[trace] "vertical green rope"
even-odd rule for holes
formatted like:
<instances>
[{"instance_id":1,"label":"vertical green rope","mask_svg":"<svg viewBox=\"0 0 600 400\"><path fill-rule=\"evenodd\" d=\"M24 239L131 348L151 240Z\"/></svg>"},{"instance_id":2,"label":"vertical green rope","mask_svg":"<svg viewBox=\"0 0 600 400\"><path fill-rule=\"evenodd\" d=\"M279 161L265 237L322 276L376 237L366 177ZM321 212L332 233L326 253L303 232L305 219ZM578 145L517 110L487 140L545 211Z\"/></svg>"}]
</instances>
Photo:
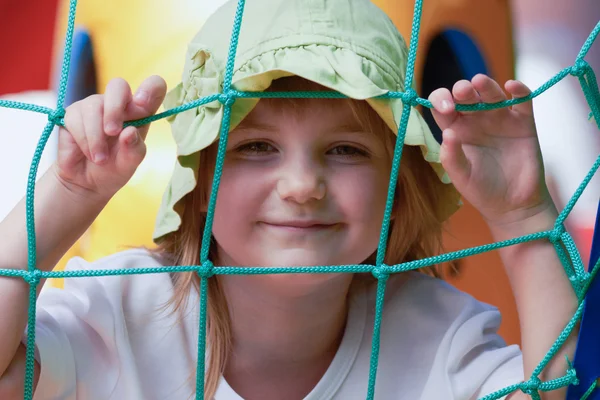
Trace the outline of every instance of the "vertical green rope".
<instances>
[{"instance_id":1,"label":"vertical green rope","mask_svg":"<svg viewBox=\"0 0 600 400\"><path fill-rule=\"evenodd\" d=\"M588 389L584 394L581 399L582 400L587 400L591 395L596 388L597 386L597 382L598 381L594 380L591 385Z\"/></svg>"},{"instance_id":2,"label":"vertical green rope","mask_svg":"<svg viewBox=\"0 0 600 400\"><path fill-rule=\"evenodd\" d=\"M196 400L204 400L205 380L205 374L206 344L204 339L206 338L206 325L208 293L208 278L201 278L200 287L200 305L199 328L199 338L198 342L197 355L196 388Z\"/></svg>"},{"instance_id":3,"label":"vertical green rope","mask_svg":"<svg viewBox=\"0 0 600 400\"><path fill-rule=\"evenodd\" d=\"M591 111L589 116L593 117L598 127L600 128L600 94L595 74L591 67L585 61L585 72L577 76L584 95Z\"/></svg>"},{"instance_id":4,"label":"vertical green rope","mask_svg":"<svg viewBox=\"0 0 600 400\"><path fill-rule=\"evenodd\" d=\"M201 264L210 266L201 277L200 312L198 350L198 359L196 389L196 397L200 400L204 399L204 392L206 348L206 328L208 293L208 280L212 270L212 263L208 260L210 247L216 202L221 179L231 120L231 108L236 99L230 93L236 54L245 3L245 0L238 0L234 21L223 85L223 94L218 98L224 107L216 163L206 220L203 232L200 259Z\"/></svg>"},{"instance_id":5,"label":"vertical green rope","mask_svg":"<svg viewBox=\"0 0 600 400\"><path fill-rule=\"evenodd\" d=\"M223 90L226 94L231 89L231 85L234 71L235 60L241 27L245 4L245 0L238 0L233 26L232 35L230 40L230 44L223 85Z\"/></svg>"},{"instance_id":6,"label":"vertical green rope","mask_svg":"<svg viewBox=\"0 0 600 400\"><path fill-rule=\"evenodd\" d=\"M68 81L68 77L71 59L72 47L72 41L74 32L74 28L77 4L77 0L70 0L69 13L66 35L63 61L61 69L61 74L59 84L57 106L57 110L62 110L64 103Z\"/></svg>"},{"instance_id":7,"label":"vertical green rope","mask_svg":"<svg viewBox=\"0 0 600 400\"><path fill-rule=\"evenodd\" d=\"M574 193L557 218L555 226L562 225L574 207L576 203L600 167L600 154L596 159L593 165L586 175L583 180Z\"/></svg>"},{"instance_id":8,"label":"vertical green rope","mask_svg":"<svg viewBox=\"0 0 600 400\"><path fill-rule=\"evenodd\" d=\"M415 2L412 28L404 87L404 93L402 99L404 104L398 130L388 188L386 203L377 252L374 274L378 280L377 288L376 309L372 340L368 387L367 400L373 400L374 398L380 342L380 330L385 294L385 289L389 274L381 272L385 257L390 224L402 156L408 123L412 106L414 106L417 96L416 92L412 89L412 84L419 37L419 30L422 11L422 0L416 0Z\"/></svg>"},{"instance_id":9,"label":"vertical green rope","mask_svg":"<svg viewBox=\"0 0 600 400\"><path fill-rule=\"evenodd\" d=\"M373 400L374 398L376 379L378 364L378 358L380 343L380 332L385 291L387 280L387 274L378 278L377 286L376 305L376 310L373 329L373 336L371 354L369 376L367 396L367 400Z\"/></svg>"},{"instance_id":10,"label":"vertical green rope","mask_svg":"<svg viewBox=\"0 0 600 400\"><path fill-rule=\"evenodd\" d=\"M586 40L582 46L582 47L576 58L576 60L581 60L585 58L591 47L600 33L600 21L599 21Z\"/></svg>"},{"instance_id":11,"label":"vertical green rope","mask_svg":"<svg viewBox=\"0 0 600 400\"><path fill-rule=\"evenodd\" d=\"M415 63L416 61L418 46L420 30L421 18L422 14L423 0L416 0L415 3L413 17L408 55L407 66L404 87L405 92L411 88L412 88L414 76Z\"/></svg>"},{"instance_id":12,"label":"vertical green rope","mask_svg":"<svg viewBox=\"0 0 600 400\"><path fill-rule=\"evenodd\" d=\"M26 359L26 364L24 390L24 399L29 400L33 399L33 392L35 353L35 333L37 289L40 279L39 270L37 270L37 248L35 228L35 213L34 209L35 197L35 184L40 160L44 149L56 123L57 119L62 118L62 111L58 111L49 115L49 121L43 131L35 150L28 177L26 196L26 220L28 244L28 271L31 275L25 280L30 284L28 315ZM62 110L65 97L69 68L72 38L77 0L71 0L70 5L65 51L62 67L57 105L57 110Z\"/></svg>"},{"instance_id":13,"label":"vertical green rope","mask_svg":"<svg viewBox=\"0 0 600 400\"><path fill-rule=\"evenodd\" d=\"M36 313L37 287L40 281L29 280L29 298L27 335L26 358L26 366L24 382L24 400L30 400L33 398L34 390L33 386L34 382L35 343Z\"/></svg>"},{"instance_id":14,"label":"vertical green rope","mask_svg":"<svg viewBox=\"0 0 600 400\"><path fill-rule=\"evenodd\" d=\"M403 98L404 105L398 131L397 136L388 189L386 204L379 241L376 259L376 265L380 265L383 263L387 246L387 240L389 231L389 227L394 201L401 159L411 108L417 96L412 87L412 83L414 72L414 68L418 42L420 22L422 11L422 0L416 0L414 9L414 13L410 44L404 88L406 94Z\"/></svg>"},{"instance_id":15,"label":"vertical green rope","mask_svg":"<svg viewBox=\"0 0 600 400\"><path fill-rule=\"evenodd\" d=\"M214 216L214 212L222 170L230 123L231 107L236 98L229 94L233 73L235 58L245 2L245 0L239 0L234 21L234 26L229 49L228 58L224 79L224 92L219 99L224 106L224 110L221 127L216 168L213 177L213 184L210 197L207 216L203 234L201 254L200 261L203 262L208 259Z\"/></svg>"},{"instance_id":16,"label":"vertical green rope","mask_svg":"<svg viewBox=\"0 0 600 400\"><path fill-rule=\"evenodd\" d=\"M599 21L586 40L576 58L575 68L585 69L586 70L579 73L575 72L575 74L578 78L588 104L591 110L590 117L593 117L599 129L600 129L600 93L594 72L584 59L598 36L600 32L600 21Z\"/></svg>"},{"instance_id":17,"label":"vertical green rope","mask_svg":"<svg viewBox=\"0 0 600 400\"><path fill-rule=\"evenodd\" d=\"M37 286L39 283L39 271L36 267L37 261L37 250L35 228L35 213L34 209L35 189L35 184L40 160L45 146L54 127L54 123L50 120L45 127L35 150L32 163L29 171L26 195L26 218L28 245L28 271L30 274L26 280L30 286L28 316L26 356L25 389L25 400L31 400L33 395L34 366L35 344L35 330L36 312Z\"/></svg>"}]
</instances>

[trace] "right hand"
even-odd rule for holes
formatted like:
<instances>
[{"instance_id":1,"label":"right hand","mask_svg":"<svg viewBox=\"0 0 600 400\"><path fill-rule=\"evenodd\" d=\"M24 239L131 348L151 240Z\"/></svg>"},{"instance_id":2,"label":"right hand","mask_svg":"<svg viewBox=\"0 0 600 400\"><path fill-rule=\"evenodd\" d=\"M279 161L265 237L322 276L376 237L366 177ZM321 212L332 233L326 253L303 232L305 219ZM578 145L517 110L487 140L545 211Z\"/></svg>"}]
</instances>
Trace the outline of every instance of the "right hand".
<instances>
[{"instance_id":1,"label":"right hand","mask_svg":"<svg viewBox=\"0 0 600 400\"><path fill-rule=\"evenodd\" d=\"M58 151L57 160L54 165L57 178L71 191L81 192L85 195L97 195L106 201L128 182L146 154L145 138L150 125L122 128L125 121L141 119L155 114L164 99L166 92L166 82L158 76L151 76L142 83L134 96L128 83L122 79L113 79L108 83L105 93L90 96L69 106L64 117L65 127L59 129Z\"/></svg>"}]
</instances>

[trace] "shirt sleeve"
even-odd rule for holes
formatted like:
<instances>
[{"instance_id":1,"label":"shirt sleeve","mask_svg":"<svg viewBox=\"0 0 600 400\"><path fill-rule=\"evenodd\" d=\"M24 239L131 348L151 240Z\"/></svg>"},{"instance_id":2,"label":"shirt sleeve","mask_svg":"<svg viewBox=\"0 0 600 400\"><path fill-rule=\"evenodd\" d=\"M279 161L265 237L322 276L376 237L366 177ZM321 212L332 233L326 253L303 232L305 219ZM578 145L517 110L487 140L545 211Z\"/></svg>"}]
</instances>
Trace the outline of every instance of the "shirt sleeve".
<instances>
[{"instance_id":1,"label":"shirt sleeve","mask_svg":"<svg viewBox=\"0 0 600 400\"><path fill-rule=\"evenodd\" d=\"M118 380L124 378L123 373L136 370L128 367L128 363L134 363L129 342L124 315L123 295L127 288L126 278L122 276L105 276L101 277L71 278L65 279L64 289L45 287L37 300L36 325L36 358L41 367L40 378L34 396L34 400L58 399L71 400L82 398L91 399L107 399L115 395L114 391ZM125 255L110 256L96 263L89 263L80 258L74 258L66 265L66 270L97 269L114 269L139 267L141 253L133 251ZM146 267L153 267L147 263L154 260L147 255L143 259ZM128 393L127 398L143 398L139 393ZM22 342L26 344L27 336L25 331ZM125 377L131 379L136 377Z\"/></svg>"},{"instance_id":2,"label":"shirt sleeve","mask_svg":"<svg viewBox=\"0 0 600 400\"><path fill-rule=\"evenodd\" d=\"M497 308L488 305L466 296L460 311L445 333L437 352L432 370L436 372L436 376L445 376L447 394L457 400L475 400L507 387L523 381L524 377L522 354L518 345L507 345L498 332L501 320L501 315Z\"/></svg>"},{"instance_id":3,"label":"shirt sleeve","mask_svg":"<svg viewBox=\"0 0 600 400\"><path fill-rule=\"evenodd\" d=\"M456 331L452 338L452 344L448 353L448 373L457 399L478 399L509 386L523 381L524 377L523 360L520 348L516 345L507 346L503 338L497 333L501 320L500 312L496 309L488 306L468 318Z\"/></svg>"}]
</instances>

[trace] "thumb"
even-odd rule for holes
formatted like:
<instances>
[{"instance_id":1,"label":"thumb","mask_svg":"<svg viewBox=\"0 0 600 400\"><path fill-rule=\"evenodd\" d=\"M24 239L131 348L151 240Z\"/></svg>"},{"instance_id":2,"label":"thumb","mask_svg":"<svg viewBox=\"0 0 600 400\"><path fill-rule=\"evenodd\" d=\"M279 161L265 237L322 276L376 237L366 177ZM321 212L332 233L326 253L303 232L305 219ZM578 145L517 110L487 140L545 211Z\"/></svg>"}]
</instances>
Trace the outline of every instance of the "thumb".
<instances>
[{"instance_id":1,"label":"thumb","mask_svg":"<svg viewBox=\"0 0 600 400\"><path fill-rule=\"evenodd\" d=\"M130 126L123 130L119 136L117 152L116 151L115 165L118 171L124 175L131 177L144 158L146 153L146 146L138 128Z\"/></svg>"}]
</instances>

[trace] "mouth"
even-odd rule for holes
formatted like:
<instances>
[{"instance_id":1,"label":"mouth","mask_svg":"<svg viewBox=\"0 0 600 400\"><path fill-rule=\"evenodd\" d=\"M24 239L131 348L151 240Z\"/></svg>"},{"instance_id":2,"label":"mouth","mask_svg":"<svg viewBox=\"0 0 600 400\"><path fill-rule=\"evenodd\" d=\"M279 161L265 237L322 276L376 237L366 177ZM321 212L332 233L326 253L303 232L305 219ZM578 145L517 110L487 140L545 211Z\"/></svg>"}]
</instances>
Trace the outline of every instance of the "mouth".
<instances>
[{"instance_id":1,"label":"mouth","mask_svg":"<svg viewBox=\"0 0 600 400\"><path fill-rule=\"evenodd\" d=\"M264 221L259 223L269 228L270 228L282 231L297 232L304 232L319 231L324 230L331 229L337 226L337 223L327 223L320 221L294 221L268 222Z\"/></svg>"}]
</instances>

